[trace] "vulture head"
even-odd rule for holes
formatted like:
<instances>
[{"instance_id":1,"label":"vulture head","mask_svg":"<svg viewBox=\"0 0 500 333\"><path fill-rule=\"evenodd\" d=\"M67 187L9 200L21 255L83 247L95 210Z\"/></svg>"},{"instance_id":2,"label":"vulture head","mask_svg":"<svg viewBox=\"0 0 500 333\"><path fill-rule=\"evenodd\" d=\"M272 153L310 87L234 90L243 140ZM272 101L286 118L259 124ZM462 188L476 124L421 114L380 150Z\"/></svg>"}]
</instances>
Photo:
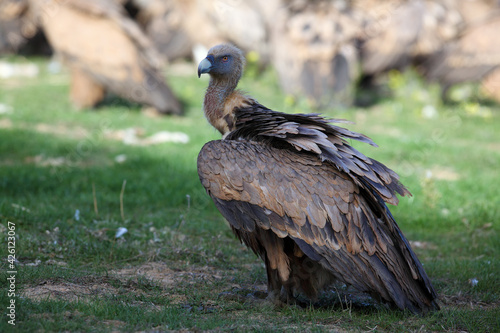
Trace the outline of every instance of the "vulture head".
<instances>
[{"instance_id":1,"label":"vulture head","mask_svg":"<svg viewBox=\"0 0 500 333\"><path fill-rule=\"evenodd\" d=\"M221 44L213 47L208 51L207 57L200 62L198 69L198 74L199 78L203 73L208 73L212 79L225 81L238 82L242 74L245 62L245 58L241 50L230 44Z\"/></svg>"}]
</instances>

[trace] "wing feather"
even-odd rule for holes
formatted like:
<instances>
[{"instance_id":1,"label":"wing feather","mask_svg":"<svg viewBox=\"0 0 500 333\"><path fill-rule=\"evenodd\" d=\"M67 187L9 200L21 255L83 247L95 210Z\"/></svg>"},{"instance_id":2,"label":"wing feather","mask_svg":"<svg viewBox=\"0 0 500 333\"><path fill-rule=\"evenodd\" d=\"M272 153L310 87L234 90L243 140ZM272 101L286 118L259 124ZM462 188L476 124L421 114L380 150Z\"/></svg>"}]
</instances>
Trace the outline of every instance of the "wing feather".
<instances>
[{"instance_id":1,"label":"wing feather","mask_svg":"<svg viewBox=\"0 0 500 333\"><path fill-rule=\"evenodd\" d=\"M283 219L275 219L263 224L281 237L300 235L307 243L330 244L335 248L344 245L349 252L356 253L366 251L373 255L376 243L381 252L386 252L387 245L394 246L386 220L381 220L382 216L375 216L367 200L359 195L359 187L349 178L333 167L326 164L318 164L313 157L300 155L294 156L295 162L283 164L283 160L290 159L287 151L253 144L234 141L216 141L206 145L200 154L199 168L202 184L208 184L207 189L212 197L245 202L262 207L275 213L281 217L288 216L292 223L288 223ZM242 225L234 225L234 221L229 221L233 227L251 231L248 220L240 218ZM270 165L269 170L257 170L256 165ZM242 168L230 167L237 164ZM380 205L376 201L370 205ZM225 172L212 172L221 169ZM218 153L210 152L218 149ZM382 207L379 212L386 211ZM331 176L326 179L323 175ZM210 161L205 159L213 157Z\"/></svg>"},{"instance_id":2,"label":"wing feather","mask_svg":"<svg viewBox=\"0 0 500 333\"><path fill-rule=\"evenodd\" d=\"M385 193L383 188L373 191L366 184L371 181L367 178L357 182L330 163L322 163L316 155L299 153L254 142L223 140L209 142L203 147L198 159L198 170L201 181L223 215L234 229L252 233L258 228L270 230L278 237L273 241L278 248L284 244L276 240L288 237L300 241L296 243L304 253L318 261L337 278L363 291L377 292L383 298L409 308L414 305L393 299L409 293L414 284L423 284L431 294L435 294L421 265L398 228L379 193ZM277 252L270 255L269 261L272 267L277 269L282 279L289 274L287 259ZM425 302L427 298L417 291L412 302ZM379 182L372 186L382 186ZM370 280L365 281L368 275Z\"/></svg>"},{"instance_id":3,"label":"wing feather","mask_svg":"<svg viewBox=\"0 0 500 333\"><path fill-rule=\"evenodd\" d=\"M364 183L370 190L376 192L386 203L397 204L398 200L396 193L403 195L411 195L409 191L400 183L398 175L384 165L367 157L351 146L346 143L348 139L356 140L376 146L374 142L366 136L331 124L345 121L337 119L328 120L317 114L286 114L270 110L255 102L251 106L235 109L236 121L236 129L226 137L230 140L243 139L266 142L272 145L288 145L299 151L303 151L318 155L324 161L328 161L351 178L356 183L360 183L359 179L367 179Z\"/></svg>"}]
</instances>

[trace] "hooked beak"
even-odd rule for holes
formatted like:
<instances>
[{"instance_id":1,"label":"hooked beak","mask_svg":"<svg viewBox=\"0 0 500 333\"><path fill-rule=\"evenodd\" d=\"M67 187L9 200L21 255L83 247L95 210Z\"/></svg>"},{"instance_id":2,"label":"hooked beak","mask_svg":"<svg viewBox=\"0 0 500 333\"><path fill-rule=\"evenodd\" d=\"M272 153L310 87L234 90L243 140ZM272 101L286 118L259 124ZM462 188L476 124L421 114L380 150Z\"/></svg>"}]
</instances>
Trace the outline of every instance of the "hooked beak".
<instances>
[{"instance_id":1,"label":"hooked beak","mask_svg":"<svg viewBox=\"0 0 500 333\"><path fill-rule=\"evenodd\" d=\"M201 61L198 67L198 77L201 77L201 74L205 73L209 73L212 68L213 64L213 61L208 57Z\"/></svg>"}]
</instances>

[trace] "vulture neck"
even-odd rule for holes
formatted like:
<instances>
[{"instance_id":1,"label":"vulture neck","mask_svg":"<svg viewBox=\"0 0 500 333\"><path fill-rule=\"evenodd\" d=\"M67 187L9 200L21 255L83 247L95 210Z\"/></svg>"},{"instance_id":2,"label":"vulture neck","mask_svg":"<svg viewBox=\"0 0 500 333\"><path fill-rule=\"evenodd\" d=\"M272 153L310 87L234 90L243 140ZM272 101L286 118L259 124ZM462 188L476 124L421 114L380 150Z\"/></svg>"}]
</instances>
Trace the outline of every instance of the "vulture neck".
<instances>
[{"instance_id":1,"label":"vulture neck","mask_svg":"<svg viewBox=\"0 0 500 333\"><path fill-rule=\"evenodd\" d=\"M239 77L235 78L227 77L215 77L211 76L204 100L204 112L206 117L212 126L214 126L221 134L225 135L234 129L234 119L233 112L235 104L235 98L240 99L242 95L239 91L235 90L239 80Z\"/></svg>"}]
</instances>

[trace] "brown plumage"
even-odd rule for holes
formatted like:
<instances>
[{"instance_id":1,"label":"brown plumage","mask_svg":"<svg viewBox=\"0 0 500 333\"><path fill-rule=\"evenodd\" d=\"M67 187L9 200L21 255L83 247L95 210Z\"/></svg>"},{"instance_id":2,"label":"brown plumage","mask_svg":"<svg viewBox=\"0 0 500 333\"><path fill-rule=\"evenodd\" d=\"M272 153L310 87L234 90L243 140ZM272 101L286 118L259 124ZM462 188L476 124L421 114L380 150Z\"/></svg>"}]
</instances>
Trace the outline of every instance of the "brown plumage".
<instances>
[{"instance_id":1,"label":"brown plumage","mask_svg":"<svg viewBox=\"0 0 500 333\"><path fill-rule=\"evenodd\" d=\"M92 0L29 0L31 8L37 15L48 39L55 52L59 54L71 70L73 75L71 96L74 104L79 107L92 107L102 99L105 90L109 90L122 97L135 102L152 106L162 113L181 114L182 110L180 103L166 84L160 69L161 62L151 43L134 21L127 17L122 7L114 1Z\"/></svg>"},{"instance_id":2,"label":"brown plumage","mask_svg":"<svg viewBox=\"0 0 500 333\"><path fill-rule=\"evenodd\" d=\"M222 133L223 139L206 143L198 156L198 169L200 180L217 207L229 223L236 236L262 258L266 265L269 296L282 301L293 301L299 292L313 300L321 290L336 281L346 283L383 301L419 313L438 308L435 291L421 265L393 218L385 203L398 204L397 194L410 195L409 191L400 183L396 174L381 163L367 157L349 145L346 140L351 139L375 145L368 137L331 124L341 120L327 120L316 114L286 114L270 110L236 89L244 64L244 56L235 46L219 45L212 48L199 66L198 73L210 73L210 81L204 101L204 110L208 121Z\"/></svg>"}]
</instances>

